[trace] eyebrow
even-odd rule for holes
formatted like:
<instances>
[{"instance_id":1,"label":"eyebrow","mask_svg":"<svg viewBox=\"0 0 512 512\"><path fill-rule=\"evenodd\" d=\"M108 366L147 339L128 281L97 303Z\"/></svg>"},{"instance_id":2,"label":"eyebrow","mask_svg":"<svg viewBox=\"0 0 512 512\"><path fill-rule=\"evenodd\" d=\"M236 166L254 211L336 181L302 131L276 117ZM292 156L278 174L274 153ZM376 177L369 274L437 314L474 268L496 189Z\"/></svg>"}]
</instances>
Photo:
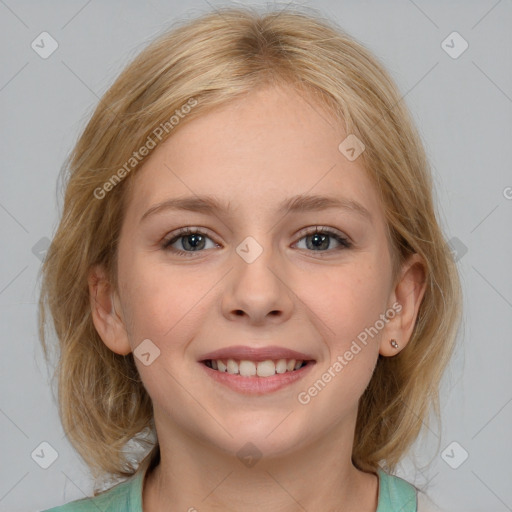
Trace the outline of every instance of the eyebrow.
<instances>
[{"instance_id":1,"label":"eyebrow","mask_svg":"<svg viewBox=\"0 0 512 512\"><path fill-rule=\"evenodd\" d=\"M305 212L318 211L336 208L346 210L360 215L371 222L372 217L368 209L358 202L350 199L318 195L297 195L284 200L280 205L276 213L279 214L284 214L296 212ZM178 197L166 200L151 207L143 214L140 220L141 222L152 215L169 210L181 210L197 212L207 214L213 214L217 212L221 212L227 214L231 213L231 203L224 204L213 196L205 195L201 196Z\"/></svg>"}]
</instances>

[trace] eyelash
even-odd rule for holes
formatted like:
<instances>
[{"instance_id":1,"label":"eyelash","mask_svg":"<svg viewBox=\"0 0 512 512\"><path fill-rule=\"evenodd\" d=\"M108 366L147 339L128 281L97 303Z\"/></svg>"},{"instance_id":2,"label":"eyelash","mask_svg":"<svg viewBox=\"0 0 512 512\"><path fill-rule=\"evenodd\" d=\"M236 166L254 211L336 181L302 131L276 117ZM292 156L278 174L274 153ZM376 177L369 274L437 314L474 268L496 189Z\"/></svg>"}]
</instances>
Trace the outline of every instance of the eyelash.
<instances>
[{"instance_id":1,"label":"eyelash","mask_svg":"<svg viewBox=\"0 0 512 512\"><path fill-rule=\"evenodd\" d=\"M182 228L171 238L164 239L162 243L162 250L173 252L176 255L189 257L198 252L204 252L204 250L194 251L185 251L171 247L176 241L189 235L198 234L202 235L216 243L215 241L204 232L196 228L190 228ZM352 247L352 244L349 240L330 228L319 228L318 226L313 230L304 232L296 243L297 243L304 238L317 234L324 234L330 236L336 240L341 245L336 250L348 249ZM332 248L325 251L309 251L319 253L332 252ZM309 249L303 249L307 251Z\"/></svg>"}]
</instances>

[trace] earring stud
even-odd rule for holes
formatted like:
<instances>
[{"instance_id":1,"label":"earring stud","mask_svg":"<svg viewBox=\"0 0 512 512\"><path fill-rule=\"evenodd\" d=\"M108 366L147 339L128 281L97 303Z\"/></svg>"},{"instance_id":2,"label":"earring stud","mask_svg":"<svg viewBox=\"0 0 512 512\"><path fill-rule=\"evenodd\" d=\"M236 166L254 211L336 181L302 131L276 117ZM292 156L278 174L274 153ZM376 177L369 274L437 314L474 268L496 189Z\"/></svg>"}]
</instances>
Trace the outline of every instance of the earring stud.
<instances>
[{"instance_id":1,"label":"earring stud","mask_svg":"<svg viewBox=\"0 0 512 512\"><path fill-rule=\"evenodd\" d=\"M396 340L395 339L391 339L390 342L391 346L396 349L399 347L399 346Z\"/></svg>"}]
</instances>

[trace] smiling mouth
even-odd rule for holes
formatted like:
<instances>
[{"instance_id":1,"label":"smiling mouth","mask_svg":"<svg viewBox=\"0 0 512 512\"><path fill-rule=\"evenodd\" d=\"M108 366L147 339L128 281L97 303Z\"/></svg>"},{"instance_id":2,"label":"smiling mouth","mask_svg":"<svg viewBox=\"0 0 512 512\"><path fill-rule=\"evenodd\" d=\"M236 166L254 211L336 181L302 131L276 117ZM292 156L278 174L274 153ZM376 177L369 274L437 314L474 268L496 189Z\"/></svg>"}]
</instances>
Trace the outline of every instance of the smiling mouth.
<instances>
[{"instance_id":1,"label":"smiling mouth","mask_svg":"<svg viewBox=\"0 0 512 512\"><path fill-rule=\"evenodd\" d=\"M263 378L270 377L281 374L290 373L297 371L309 364L314 364L314 361L290 359L267 360L261 361L226 359L208 359L201 362L209 368L217 371L221 373L225 373L235 375L239 375L243 377L259 377Z\"/></svg>"}]
</instances>

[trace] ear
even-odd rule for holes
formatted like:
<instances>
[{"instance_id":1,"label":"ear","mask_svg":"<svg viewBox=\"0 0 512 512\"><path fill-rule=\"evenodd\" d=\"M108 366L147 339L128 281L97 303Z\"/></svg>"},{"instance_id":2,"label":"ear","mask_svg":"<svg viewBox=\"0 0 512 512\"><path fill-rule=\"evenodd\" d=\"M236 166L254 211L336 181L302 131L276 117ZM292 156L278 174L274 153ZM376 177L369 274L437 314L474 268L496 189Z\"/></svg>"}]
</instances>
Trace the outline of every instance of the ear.
<instances>
[{"instance_id":1,"label":"ear","mask_svg":"<svg viewBox=\"0 0 512 512\"><path fill-rule=\"evenodd\" d=\"M132 351L128 338L123 317L118 313L122 310L117 296L117 292L110 285L106 271L102 265L96 265L90 268L88 279L89 295L93 322L98 333L105 345L114 352L121 355L126 355Z\"/></svg>"},{"instance_id":2,"label":"ear","mask_svg":"<svg viewBox=\"0 0 512 512\"><path fill-rule=\"evenodd\" d=\"M408 258L403 264L393 291L390 297L390 304L396 304L394 309L398 312L388 323L380 343L379 353L384 356L393 356L400 352L407 344L411 337L416 321L420 305L422 301L426 288L426 274L424 261L421 256L415 253ZM390 342L393 338L399 346L395 349ZM398 303L402 307L398 310Z\"/></svg>"}]
</instances>

